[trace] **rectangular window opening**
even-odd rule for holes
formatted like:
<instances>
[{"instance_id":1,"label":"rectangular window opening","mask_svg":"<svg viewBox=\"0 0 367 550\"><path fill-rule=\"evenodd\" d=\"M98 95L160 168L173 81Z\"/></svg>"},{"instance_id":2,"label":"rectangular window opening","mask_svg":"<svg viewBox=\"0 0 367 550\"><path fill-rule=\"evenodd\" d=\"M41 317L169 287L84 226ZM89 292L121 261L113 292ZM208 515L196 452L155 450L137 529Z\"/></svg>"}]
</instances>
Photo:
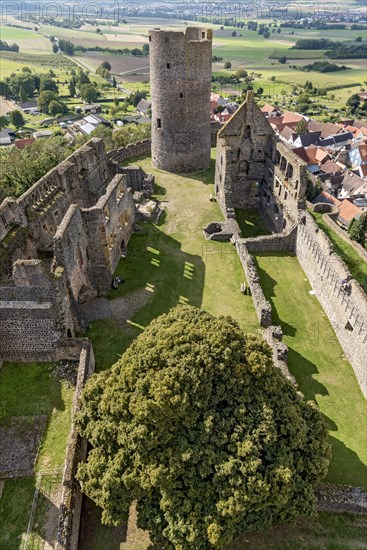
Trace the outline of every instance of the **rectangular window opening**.
<instances>
[{"instance_id":1,"label":"rectangular window opening","mask_svg":"<svg viewBox=\"0 0 367 550\"><path fill-rule=\"evenodd\" d=\"M180 98L183 98L183 93L180 93Z\"/></svg>"},{"instance_id":2,"label":"rectangular window opening","mask_svg":"<svg viewBox=\"0 0 367 550\"><path fill-rule=\"evenodd\" d=\"M152 37L153 36L149 35L149 41L152 41Z\"/></svg>"},{"instance_id":3,"label":"rectangular window opening","mask_svg":"<svg viewBox=\"0 0 367 550\"><path fill-rule=\"evenodd\" d=\"M204 40L205 36L205 32L202 32L202 37Z\"/></svg>"},{"instance_id":4,"label":"rectangular window opening","mask_svg":"<svg viewBox=\"0 0 367 550\"><path fill-rule=\"evenodd\" d=\"M167 63L166 65L167 69L170 69L170 63Z\"/></svg>"},{"instance_id":5,"label":"rectangular window opening","mask_svg":"<svg viewBox=\"0 0 367 550\"><path fill-rule=\"evenodd\" d=\"M161 119L159 118L157 118L157 128L162 128Z\"/></svg>"}]
</instances>

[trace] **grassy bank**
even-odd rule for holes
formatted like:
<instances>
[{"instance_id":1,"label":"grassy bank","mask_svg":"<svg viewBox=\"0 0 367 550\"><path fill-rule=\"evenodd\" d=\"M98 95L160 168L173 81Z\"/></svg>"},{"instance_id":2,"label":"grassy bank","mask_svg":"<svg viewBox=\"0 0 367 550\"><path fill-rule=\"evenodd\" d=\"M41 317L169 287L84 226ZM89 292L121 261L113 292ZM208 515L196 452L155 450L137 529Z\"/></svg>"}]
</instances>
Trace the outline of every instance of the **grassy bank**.
<instances>
[{"instance_id":1,"label":"grassy bank","mask_svg":"<svg viewBox=\"0 0 367 550\"><path fill-rule=\"evenodd\" d=\"M345 263L350 271L353 277L362 287L367 294L367 264L361 257L353 247L346 242L331 228L327 225L323 219L323 215L324 214L310 211L310 213L313 217L318 225L326 234L332 242L337 253Z\"/></svg>"}]
</instances>

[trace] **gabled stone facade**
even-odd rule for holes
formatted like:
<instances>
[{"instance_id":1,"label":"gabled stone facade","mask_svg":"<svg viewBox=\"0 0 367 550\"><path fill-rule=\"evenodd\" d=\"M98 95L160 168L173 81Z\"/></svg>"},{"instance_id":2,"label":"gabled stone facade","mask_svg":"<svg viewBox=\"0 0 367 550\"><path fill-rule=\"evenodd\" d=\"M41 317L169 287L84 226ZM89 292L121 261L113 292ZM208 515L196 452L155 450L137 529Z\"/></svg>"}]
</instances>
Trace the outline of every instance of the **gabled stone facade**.
<instances>
[{"instance_id":1,"label":"gabled stone facade","mask_svg":"<svg viewBox=\"0 0 367 550\"><path fill-rule=\"evenodd\" d=\"M254 101L253 92L248 92L246 100L242 105L218 133L215 184L215 189L219 204L226 217L234 217L234 209L249 208L260 208L271 226L278 231L284 230L298 219L298 209L304 205L307 183L307 165L284 144L278 141L268 121Z\"/></svg>"}]
</instances>

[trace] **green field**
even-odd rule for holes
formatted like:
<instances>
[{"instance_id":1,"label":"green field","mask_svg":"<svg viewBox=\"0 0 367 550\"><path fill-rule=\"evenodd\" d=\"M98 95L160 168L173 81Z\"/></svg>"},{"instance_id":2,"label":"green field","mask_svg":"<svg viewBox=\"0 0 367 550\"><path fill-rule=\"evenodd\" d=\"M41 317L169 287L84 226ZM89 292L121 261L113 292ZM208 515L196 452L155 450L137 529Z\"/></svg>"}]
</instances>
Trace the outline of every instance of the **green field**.
<instances>
[{"instance_id":1,"label":"green field","mask_svg":"<svg viewBox=\"0 0 367 550\"><path fill-rule=\"evenodd\" d=\"M301 90L306 80L311 80L316 87L330 89L326 97L317 98L310 110L309 114L323 120L329 119L331 115L338 117L348 98L365 86L366 79L365 60L336 60L340 64L346 64L351 70L334 73L305 72L301 70L302 66L317 59L323 59L324 50L295 50L290 48L300 39L324 37L339 41L352 40L364 34L362 31L340 30L309 30L286 28L282 27L280 35L270 27L270 37L265 39L255 31L225 26L222 31L219 25L203 24L214 29L213 54L224 58L223 62L214 64L213 71L217 74L223 70L224 61L231 61L233 70L224 72L228 75L239 68L258 73L252 83L254 89L263 88L263 101L271 103L277 102L281 107L297 110L297 105L293 103L293 88L298 86ZM48 36L53 35L87 47L95 45L112 48L139 47L146 43L149 29L156 27L164 27L183 31L187 25L203 25L198 22L186 22L176 19L140 18L138 22L126 24L121 23L117 26L100 25L102 33L95 32L97 27L87 24L78 29L68 29L40 24L38 32L8 27L4 27L8 41L27 40L26 36L35 35L33 42L29 47L21 50L31 53L40 51L40 46L37 40L44 40L41 50L46 46L49 52L51 47ZM136 86L144 80L141 71L131 73L131 61L126 65L120 60L117 74L123 74L117 78L127 84L130 80ZM73 61L93 73L98 65L85 55L79 54ZM244 83L234 86L215 87L223 94L241 93ZM3 73L6 77L12 70L6 62L3 69ZM279 64L278 59L285 54L288 60L287 64ZM331 88L346 85L350 87L337 90ZM13 23L23 25L29 24L10 19ZM235 30L238 36L231 36ZM19 68L15 61L14 68ZM275 81L270 79L275 76Z\"/></svg>"},{"instance_id":2,"label":"green field","mask_svg":"<svg viewBox=\"0 0 367 550\"><path fill-rule=\"evenodd\" d=\"M30 53L51 53L52 49L50 41L40 33L30 30L11 27L3 25L1 28L1 39L9 44L15 43L19 45L20 51L21 53L25 52Z\"/></svg>"}]
</instances>

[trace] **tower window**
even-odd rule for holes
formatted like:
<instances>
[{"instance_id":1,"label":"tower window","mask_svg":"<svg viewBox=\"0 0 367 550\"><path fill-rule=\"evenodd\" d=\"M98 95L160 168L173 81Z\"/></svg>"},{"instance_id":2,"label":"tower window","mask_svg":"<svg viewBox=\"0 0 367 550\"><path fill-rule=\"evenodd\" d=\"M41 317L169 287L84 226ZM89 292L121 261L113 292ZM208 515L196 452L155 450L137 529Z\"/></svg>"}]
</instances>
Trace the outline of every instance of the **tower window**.
<instances>
[{"instance_id":1,"label":"tower window","mask_svg":"<svg viewBox=\"0 0 367 550\"><path fill-rule=\"evenodd\" d=\"M202 37L204 40L205 36L205 32L202 32Z\"/></svg>"},{"instance_id":2,"label":"tower window","mask_svg":"<svg viewBox=\"0 0 367 550\"><path fill-rule=\"evenodd\" d=\"M170 69L170 63L167 63L166 65L167 69Z\"/></svg>"},{"instance_id":3,"label":"tower window","mask_svg":"<svg viewBox=\"0 0 367 550\"><path fill-rule=\"evenodd\" d=\"M180 98L183 98L183 93L180 93Z\"/></svg>"},{"instance_id":4,"label":"tower window","mask_svg":"<svg viewBox=\"0 0 367 550\"><path fill-rule=\"evenodd\" d=\"M157 118L157 126L158 130L160 128L162 128L161 119L159 118Z\"/></svg>"},{"instance_id":5,"label":"tower window","mask_svg":"<svg viewBox=\"0 0 367 550\"><path fill-rule=\"evenodd\" d=\"M149 35L149 41L152 41L152 37L153 36Z\"/></svg>"}]
</instances>

